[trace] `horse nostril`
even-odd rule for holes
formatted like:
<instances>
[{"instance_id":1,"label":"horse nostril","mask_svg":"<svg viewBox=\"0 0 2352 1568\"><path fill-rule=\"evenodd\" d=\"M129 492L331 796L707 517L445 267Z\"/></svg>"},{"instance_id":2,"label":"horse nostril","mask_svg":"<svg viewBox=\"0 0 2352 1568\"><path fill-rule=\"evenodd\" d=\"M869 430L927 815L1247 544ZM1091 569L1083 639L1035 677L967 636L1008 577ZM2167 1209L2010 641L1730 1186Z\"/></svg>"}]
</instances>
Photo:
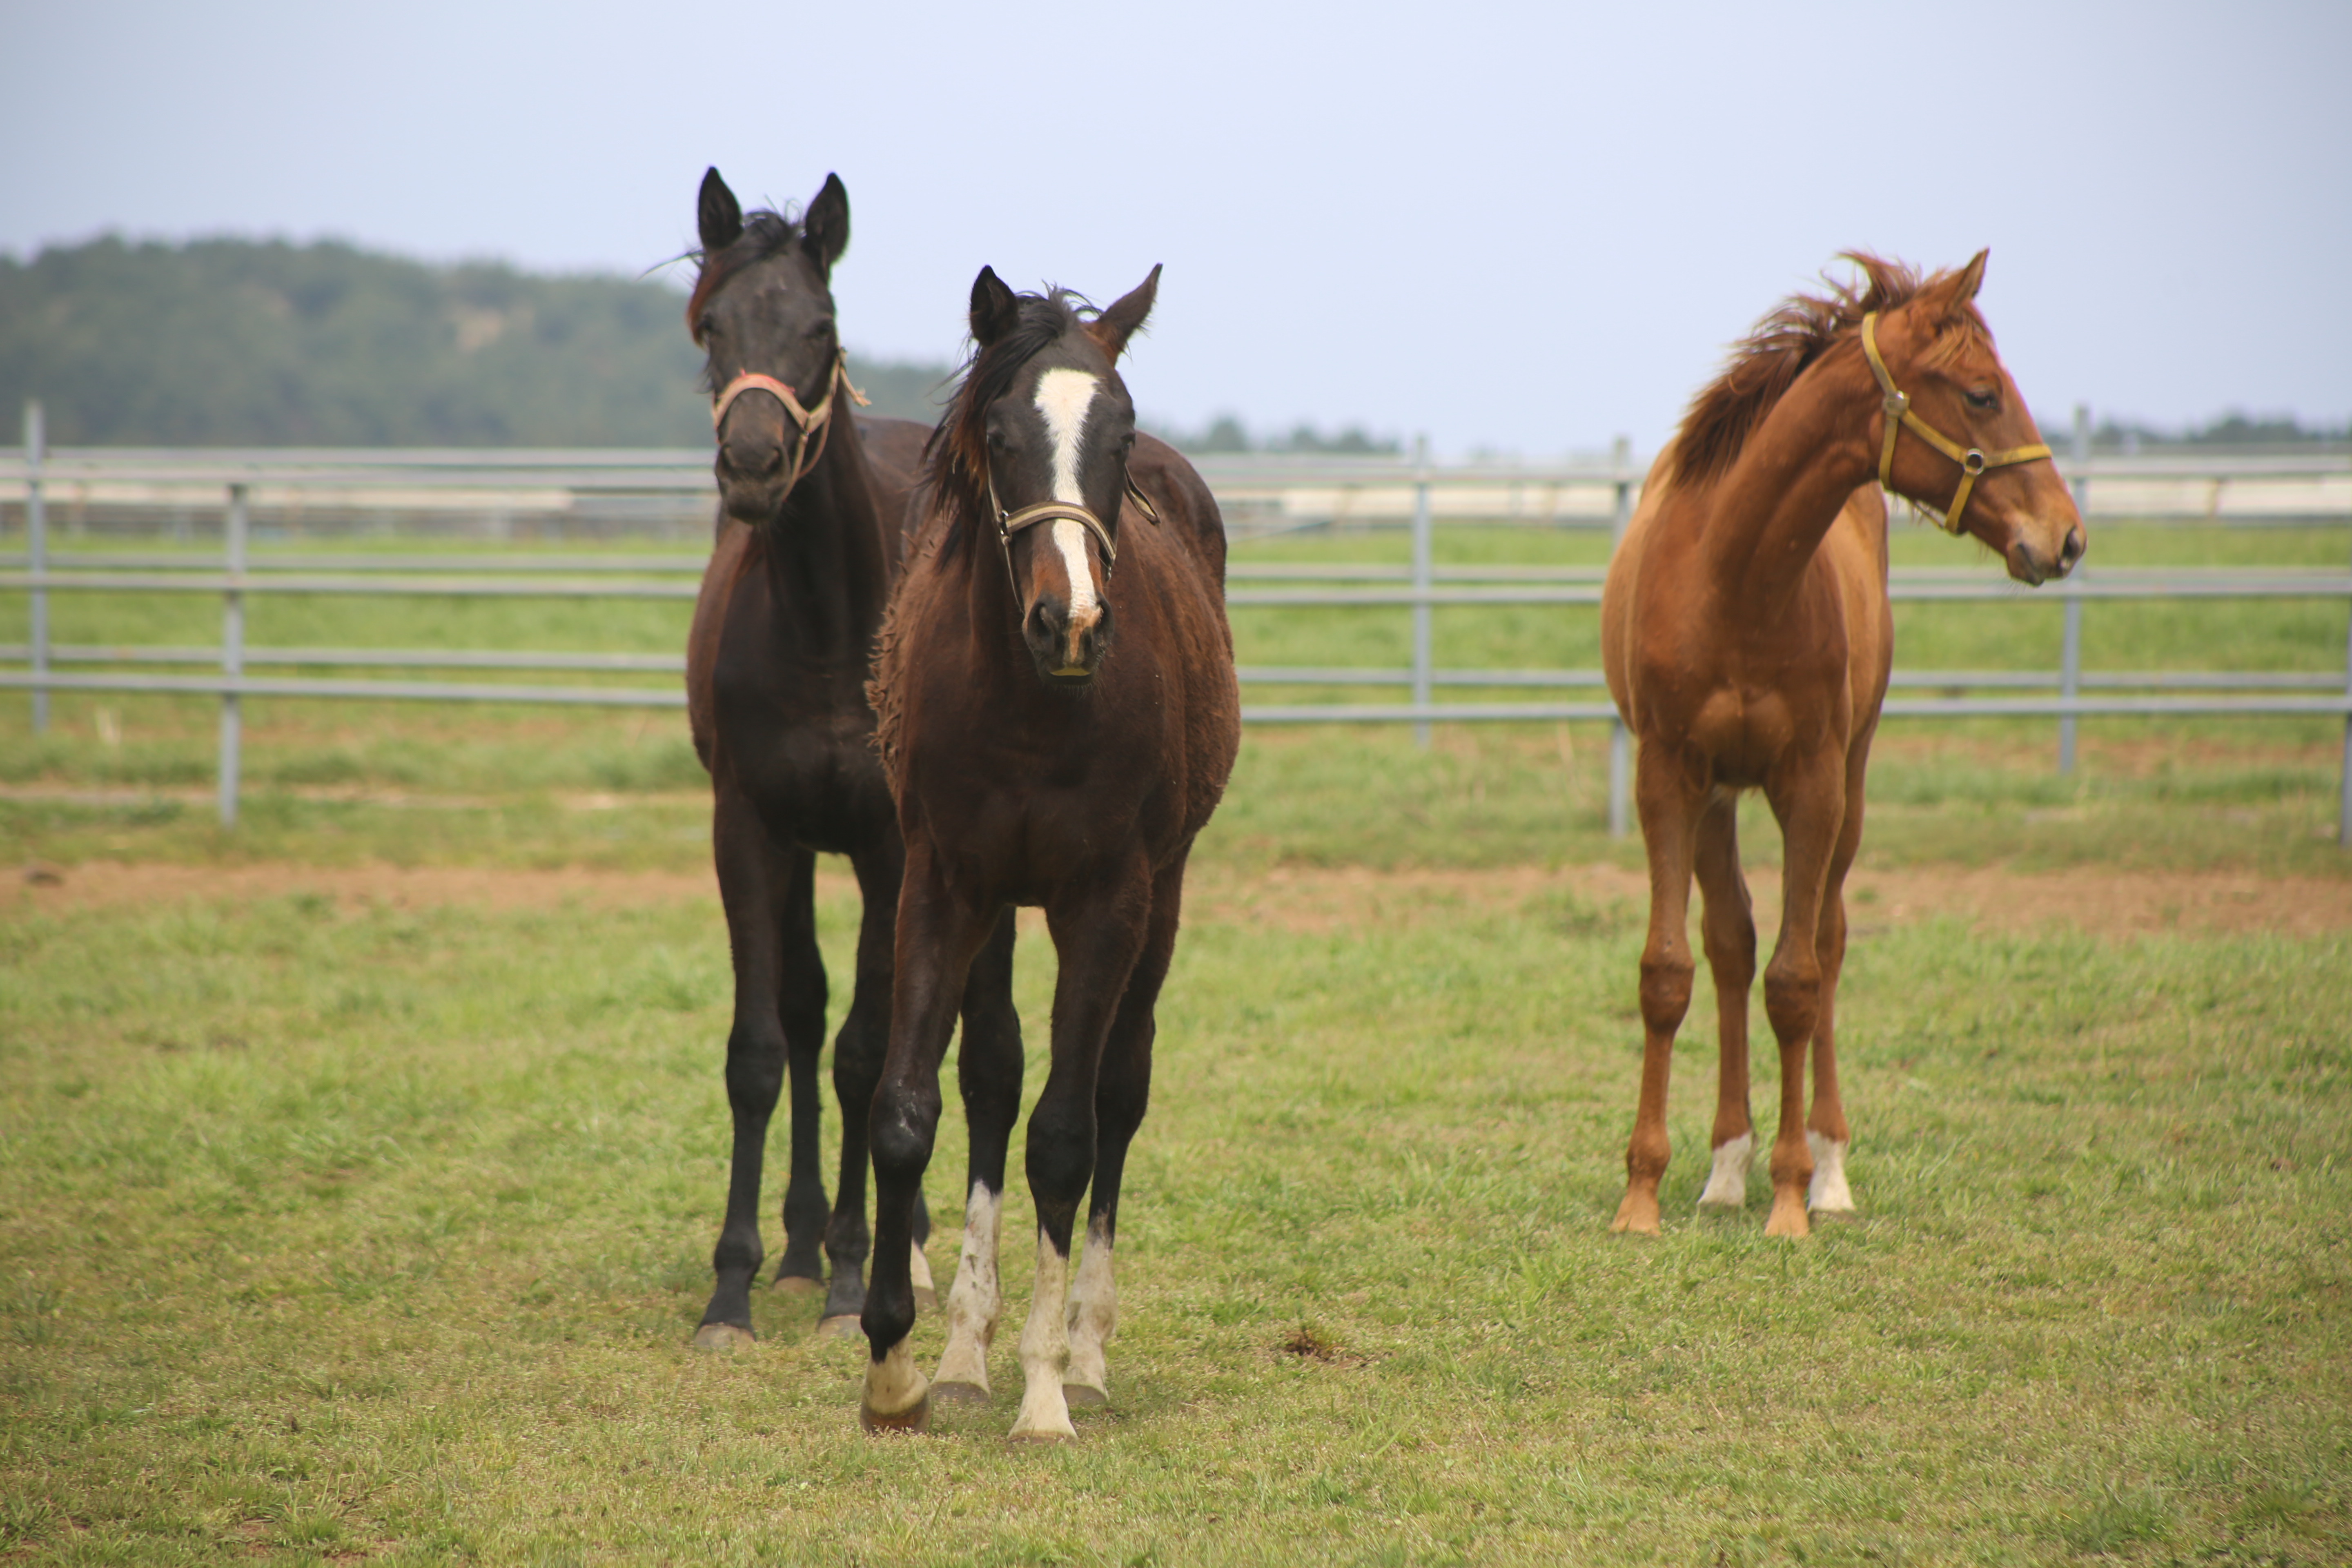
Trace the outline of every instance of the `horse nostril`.
<instances>
[{"instance_id":1,"label":"horse nostril","mask_svg":"<svg viewBox=\"0 0 2352 1568\"><path fill-rule=\"evenodd\" d=\"M2070 528L2062 544L2060 558L2062 571L2069 570L2084 555L2085 544L2083 531L2079 527Z\"/></svg>"}]
</instances>

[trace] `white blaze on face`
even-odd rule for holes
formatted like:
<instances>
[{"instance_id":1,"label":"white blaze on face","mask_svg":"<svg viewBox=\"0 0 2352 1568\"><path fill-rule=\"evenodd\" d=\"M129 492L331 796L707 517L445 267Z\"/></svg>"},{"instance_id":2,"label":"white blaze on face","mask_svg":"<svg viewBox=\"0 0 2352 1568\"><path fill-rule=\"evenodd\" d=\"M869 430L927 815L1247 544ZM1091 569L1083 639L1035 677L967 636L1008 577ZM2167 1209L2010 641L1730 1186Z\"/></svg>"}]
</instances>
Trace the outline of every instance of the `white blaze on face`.
<instances>
[{"instance_id":1,"label":"white blaze on face","mask_svg":"<svg viewBox=\"0 0 2352 1568\"><path fill-rule=\"evenodd\" d=\"M1034 398L1053 444L1051 499L1061 503L1085 505L1078 477L1083 440L1087 416L1103 383L1095 374L1066 368L1047 370L1039 378ZM1087 531L1074 520L1057 519L1051 525L1051 540L1062 555L1070 586L1069 624L1074 632L1092 626L1097 617L1097 601L1087 545Z\"/></svg>"}]
</instances>

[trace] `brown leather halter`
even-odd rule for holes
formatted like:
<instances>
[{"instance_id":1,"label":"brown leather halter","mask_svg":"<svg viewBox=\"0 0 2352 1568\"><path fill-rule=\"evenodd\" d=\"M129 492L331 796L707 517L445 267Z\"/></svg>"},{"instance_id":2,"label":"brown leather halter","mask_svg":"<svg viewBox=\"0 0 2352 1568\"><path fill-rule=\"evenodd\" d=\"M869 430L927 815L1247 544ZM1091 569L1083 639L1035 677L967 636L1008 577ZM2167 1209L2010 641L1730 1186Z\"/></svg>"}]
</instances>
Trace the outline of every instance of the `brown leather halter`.
<instances>
[{"instance_id":1,"label":"brown leather halter","mask_svg":"<svg viewBox=\"0 0 2352 1568\"><path fill-rule=\"evenodd\" d=\"M1103 552L1106 585L1117 563L1117 547L1112 532L1090 509L1077 502L1045 501L1007 512L998 500L992 470L988 477L990 507L996 522L1001 551L1016 607L1023 597L1011 562L1011 543L1014 534L1046 521L1063 520L1076 521L1092 534ZM1156 510L1129 475L1124 479L1123 497L1133 501L1146 520L1156 527L1160 521Z\"/></svg>"},{"instance_id":2,"label":"brown leather halter","mask_svg":"<svg viewBox=\"0 0 2352 1568\"><path fill-rule=\"evenodd\" d=\"M845 389L859 406L869 406L869 400L850 382L846 373L846 350L837 350L832 373L826 377L824 393L812 407L803 408L790 385L764 374L747 372L736 376L714 396L712 414L714 437L721 426L728 410L745 391L763 391L779 399L799 433L794 447L792 471L785 486L787 492L812 470L822 456L829 432L835 389Z\"/></svg>"},{"instance_id":3,"label":"brown leather halter","mask_svg":"<svg viewBox=\"0 0 2352 1568\"><path fill-rule=\"evenodd\" d=\"M1906 427L1961 467L1961 475L1952 500L1939 525L1957 537L1964 533L1960 520L1974 483L1985 470L2052 457L2052 447L2039 442L1988 454L1976 447L1964 448L1941 434L1911 411L1907 395L1896 388L1875 344L1874 329L1877 312L1869 312L1862 319L1861 340L1869 365L1883 393L1882 406L1885 416L1878 473L1879 485L1891 489L1891 467L1898 433Z\"/></svg>"}]
</instances>

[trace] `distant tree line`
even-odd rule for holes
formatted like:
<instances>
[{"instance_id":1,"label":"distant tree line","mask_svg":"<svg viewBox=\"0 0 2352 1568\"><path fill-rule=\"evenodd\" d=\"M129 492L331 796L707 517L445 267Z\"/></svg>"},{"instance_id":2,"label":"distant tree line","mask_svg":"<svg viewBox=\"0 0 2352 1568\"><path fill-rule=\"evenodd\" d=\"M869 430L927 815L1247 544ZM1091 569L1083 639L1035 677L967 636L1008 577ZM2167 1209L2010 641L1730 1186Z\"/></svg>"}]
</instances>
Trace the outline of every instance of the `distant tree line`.
<instances>
[{"instance_id":1,"label":"distant tree line","mask_svg":"<svg viewBox=\"0 0 2352 1568\"><path fill-rule=\"evenodd\" d=\"M2145 447L2293 447L2316 444L2352 445L2352 424L2306 426L2292 416L2252 416L2234 411L2202 425L2172 430L2135 422L2102 421L2092 433L2095 447L2137 451ZM2063 442L2063 427L2045 427L2045 438Z\"/></svg>"},{"instance_id":2,"label":"distant tree line","mask_svg":"<svg viewBox=\"0 0 2352 1568\"><path fill-rule=\"evenodd\" d=\"M687 336L679 292L663 283L608 277L533 276L497 263L436 267L328 242L307 245L229 239L133 244L112 237L0 262L0 441L14 439L16 411L28 396L43 400L52 445L458 446L696 446L709 439L699 353ZM863 361L853 354L853 375L880 413L932 421L949 367Z\"/></svg>"},{"instance_id":3,"label":"distant tree line","mask_svg":"<svg viewBox=\"0 0 2352 1568\"><path fill-rule=\"evenodd\" d=\"M1196 455L1221 455L1256 452L1345 455L1395 454L1402 448L1395 437L1373 437L1353 425L1328 435L1309 424L1300 423L1286 433L1255 437L1236 415L1220 414L1202 429L1190 431L1172 427L1154 431L1181 450Z\"/></svg>"}]
</instances>

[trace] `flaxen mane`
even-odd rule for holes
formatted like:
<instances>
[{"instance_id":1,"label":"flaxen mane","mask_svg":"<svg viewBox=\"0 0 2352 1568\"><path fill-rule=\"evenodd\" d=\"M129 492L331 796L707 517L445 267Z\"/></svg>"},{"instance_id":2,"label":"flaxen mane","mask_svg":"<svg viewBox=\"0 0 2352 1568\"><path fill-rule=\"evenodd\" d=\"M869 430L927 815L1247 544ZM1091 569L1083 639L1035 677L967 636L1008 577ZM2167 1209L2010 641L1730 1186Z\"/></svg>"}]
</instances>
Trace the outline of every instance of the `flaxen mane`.
<instances>
[{"instance_id":1,"label":"flaxen mane","mask_svg":"<svg viewBox=\"0 0 2352 1568\"><path fill-rule=\"evenodd\" d=\"M1865 313L1890 311L1948 274L1939 272L1926 279L1907 265L1860 251L1843 254L1864 273L1860 288L1824 276L1826 296L1795 295L1768 314L1734 351L1723 373L1695 397L1675 437L1674 482L1696 486L1718 478L1733 465L1752 431L1802 373L1841 340L1856 331ZM1977 335L1986 331L1972 304L1966 309L1960 331Z\"/></svg>"}]
</instances>

